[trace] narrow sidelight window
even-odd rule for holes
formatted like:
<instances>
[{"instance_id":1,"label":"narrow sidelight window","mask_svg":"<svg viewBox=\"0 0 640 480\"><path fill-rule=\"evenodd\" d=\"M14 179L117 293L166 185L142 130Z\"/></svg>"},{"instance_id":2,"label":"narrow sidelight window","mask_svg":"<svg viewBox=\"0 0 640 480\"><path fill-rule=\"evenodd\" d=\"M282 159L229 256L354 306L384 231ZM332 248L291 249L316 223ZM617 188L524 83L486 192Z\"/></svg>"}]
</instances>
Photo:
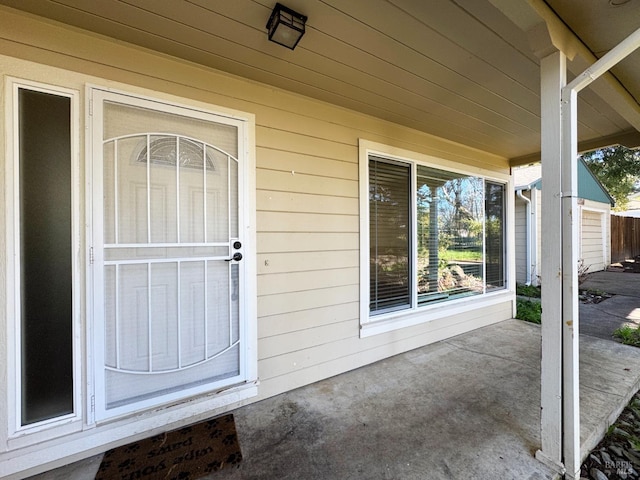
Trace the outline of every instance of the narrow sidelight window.
<instances>
[{"instance_id":1,"label":"narrow sidelight window","mask_svg":"<svg viewBox=\"0 0 640 480\"><path fill-rule=\"evenodd\" d=\"M72 289L71 122L71 98L20 88L18 92L19 175L20 263L20 401L21 422L23 426L73 413L72 296Z\"/></svg>"}]
</instances>

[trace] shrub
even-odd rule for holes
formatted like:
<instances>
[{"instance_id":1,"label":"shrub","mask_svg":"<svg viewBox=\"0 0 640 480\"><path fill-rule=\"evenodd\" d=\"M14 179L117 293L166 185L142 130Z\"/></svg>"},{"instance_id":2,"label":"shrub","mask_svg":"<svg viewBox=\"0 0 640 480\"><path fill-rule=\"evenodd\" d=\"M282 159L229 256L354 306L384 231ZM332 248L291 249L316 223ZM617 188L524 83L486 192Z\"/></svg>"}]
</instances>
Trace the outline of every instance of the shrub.
<instances>
[{"instance_id":1,"label":"shrub","mask_svg":"<svg viewBox=\"0 0 640 480\"><path fill-rule=\"evenodd\" d=\"M623 344L635 346L640 348L640 332L637 326L624 325L613 332L613 336L619 339Z\"/></svg>"},{"instance_id":2,"label":"shrub","mask_svg":"<svg viewBox=\"0 0 640 480\"><path fill-rule=\"evenodd\" d=\"M541 324L541 316L542 308L540 303L535 301L527 300L517 299L517 309L516 318L522 320L533 323L537 324Z\"/></svg>"},{"instance_id":3,"label":"shrub","mask_svg":"<svg viewBox=\"0 0 640 480\"><path fill-rule=\"evenodd\" d=\"M530 285L518 284L516 286L516 294L518 295L537 298L541 298L541 291L540 287Z\"/></svg>"}]
</instances>

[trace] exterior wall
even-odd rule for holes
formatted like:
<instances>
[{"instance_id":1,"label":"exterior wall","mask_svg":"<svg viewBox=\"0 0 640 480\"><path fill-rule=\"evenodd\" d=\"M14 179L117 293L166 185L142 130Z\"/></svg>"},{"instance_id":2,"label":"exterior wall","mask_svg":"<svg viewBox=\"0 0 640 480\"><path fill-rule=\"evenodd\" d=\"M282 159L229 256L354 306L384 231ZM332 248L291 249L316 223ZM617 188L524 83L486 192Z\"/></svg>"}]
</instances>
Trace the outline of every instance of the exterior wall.
<instances>
[{"instance_id":1,"label":"exterior wall","mask_svg":"<svg viewBox=\"0 0 640 480\"><path fill-rule=\"evenodd\" d=\"M526 204L523 200L516 196L515 201L515 221L514 225L515 241L515 253L516 275L516 282L523 284L526 282ZM529 198L531 192L522 192L525 197Z\"/></svg>"},{"instance_id":2,"label":"exterior wall","mask_svg":"<svg viewBox=\"0 0 640 480\"><path fill-rule=\"evenodd\" d=\"M604 270L611 262L610 204L581 199L583 203L580 208L581 213L580 222L580 258L583 262L584 267L590 272ZM521 284L526 282L526 243L525 202L516 196L515 203L515 247L516 281ZM536 284L536 279L540 274L541 252L541 200L542 192L537 191L531 206L535 203L536 215L536 242L532 247L536 253L533 261L536 265L532 267L532 282ZM528 199L532 195L530 190L523 193Z\"/></svg>"},{"instance_id":3,"label":"exterior wall","mask_svg":"<svg viewBox=\"0 0 640 480\"><path fill-rule=\"evenodd\" d=\"M537 285L539 281L541 257L542 252L541 249L541 193L538 189L524 191L523 195L531 200L531 208L532 216L535 220L535 225L530 225L532 238L531 253L531 280L532 284ZM526 280L526 205L524 201L516 196L515 201L515 244L516 282L525 284Z\"/></svg>"},{"instance_id":4,"label":"exterior wall","mask_svg":"<svg viewBox=\"0 0 640 480\"><path fill-rule=\"evenodd\" d=\"M610 246L611 242L610 221L610 204L585 200L585 204L581 206L581 214L580 235L581 239L580 252L580 258L583 263L583 267L590 272L604 270L611 262L611 253Z\"/></svg>"},{"instance_id":5,"label":"exterior wall","mask_svg":"<svg viewBox=\"0 0 640 480\"><path fill-rule=\"evenodd\" d=\"M248 402L272 396L438 340L512 317L513 298L472 312L455 314L389 333L359 338L359 271L358 140L362 138L458 163L471 172L480 168L508 176L509 169L507 160L357 113L181 61L18 14L4 8L0 10L0 70L4 75L74 89L79 93L80 113L85 111L84 90L87 83L205 106L212 110L228 108L256 115L256 187L258 376L260 381L257 397L203 412L168 414L160 425L150 421L138 437L214 415ZM24 470L31 474L44 469L38 462L48 462L47 469L131 440L133 434L143 430L130 419L71 433L58 433L59 438L35 446L6 440L7 425L0 425L0 475ZM6 248L4 235L0 240L0 316L0 351L7 345ZM80 114L79 219L86 219L85 118ZM86 277L78 279L82 329L91 323L86 314ZM85 266L86 234L81 230L78 261ZM7 229L5 196L0 201L0 229ZM0 173L4 185L6 146L3 142ZM5 391L7 371L2 366L0 391ZM2 394L0 418L5 418L7 399ZM6 93L3 81L1 99L3 110ZM6 126L3 119L1 142L5 141ZM39 457L38 452L53 452Z\"/></svg>"},{"instance_id":6,"label":"exterior wall","mask_svg":"<svg viewBox=\"0 0 640 480\"><path fill-rule=\"evenodd\" d=\"M537 213L536 218L537 223L536 227L537 237L542 238L540 237L542 230L542 192L538 189L536 189L535 193ZM536 259L535 270L532 275L536 278L536 282L540 281L542 259L543 251L542 253L541 241L536 242Z\"/></svg>"}]
</instances>

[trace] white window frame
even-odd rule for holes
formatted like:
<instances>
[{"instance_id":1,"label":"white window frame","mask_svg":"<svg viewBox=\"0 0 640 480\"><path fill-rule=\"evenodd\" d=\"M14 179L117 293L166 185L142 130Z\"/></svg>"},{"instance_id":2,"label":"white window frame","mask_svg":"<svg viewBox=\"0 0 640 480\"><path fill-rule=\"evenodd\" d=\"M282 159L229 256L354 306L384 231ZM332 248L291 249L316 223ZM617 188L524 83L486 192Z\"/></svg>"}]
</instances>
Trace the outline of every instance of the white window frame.
<instances>
[{"instance_id":1,"label":"white window frame","mask_svg":"<svg viewBox=\"0 0 640 480\"><path fill-rule=\"evenodd\" d=\"M80 224L79 135L80 127L79 104L79 91L11 77L6 77L5 82L5 123L7 130L5 173L6 211L6 311L7 327L6 369L7 387L6 396L7 424L3 430L11 447L27 445L80 430L82 426L82 369L81 365L82 345L81 279L79 251L80 239ZM19 128L18 89L23 89L70 98L71 162L72 268L72 328L73 388L73 413L27 425L21 426L21 300L20 227Z\"/></svg>"},{"instance_id":2,"label":"white window frame","mask_svg":"<svg viewBox=\"0 0 640 480\"><path fill-rule=\"evenodd\" d=\"M462 168L460 164L432 156L366 140L359 139L359 185L360 229L360 337L362 338L428 322L438 319L468 312L500 303L513 299L513 262L511 258L512 232L511 217L513 209L512 200L508 194L511 190L511 177L487 169L470 167ZM411 231L415 233L417 226L415 189L415 171L417 164L478 177L505 185L505 209L504 213L505 225L505 288L476 295L418 307L415 291L415 278L410 278L412 299L410 308L376 315L370 315L370 264L369 253L370 249L369 226L369 155L373 155L409 164L412 171L411 178L412 206ZM411 244L412 272L417 272L417 243L412 239ZM487 267L483 261L483 270Z\"/></svg>"}]
</instances>

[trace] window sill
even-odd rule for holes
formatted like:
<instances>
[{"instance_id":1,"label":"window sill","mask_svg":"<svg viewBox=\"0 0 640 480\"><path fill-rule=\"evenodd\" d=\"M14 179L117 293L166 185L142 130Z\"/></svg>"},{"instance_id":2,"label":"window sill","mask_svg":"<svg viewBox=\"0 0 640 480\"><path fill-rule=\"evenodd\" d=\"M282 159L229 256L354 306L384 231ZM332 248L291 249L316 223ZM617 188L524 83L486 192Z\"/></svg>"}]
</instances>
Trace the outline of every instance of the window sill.
<instances>
[{"instance_id":1,"label":"window sill","mask_svg":"<svg viewBox=\"0 0 640 480\"><path fill-rule=\"evenodd\" d=\"M488 293L481 296L473 296L413 309L409 309L369 318L360 325L360 339L396 330L429 322L446 317L462 314L508 301L514 300L516 294L510 290L501 290L496 292Z\"/></svg>"}]
</instances>

